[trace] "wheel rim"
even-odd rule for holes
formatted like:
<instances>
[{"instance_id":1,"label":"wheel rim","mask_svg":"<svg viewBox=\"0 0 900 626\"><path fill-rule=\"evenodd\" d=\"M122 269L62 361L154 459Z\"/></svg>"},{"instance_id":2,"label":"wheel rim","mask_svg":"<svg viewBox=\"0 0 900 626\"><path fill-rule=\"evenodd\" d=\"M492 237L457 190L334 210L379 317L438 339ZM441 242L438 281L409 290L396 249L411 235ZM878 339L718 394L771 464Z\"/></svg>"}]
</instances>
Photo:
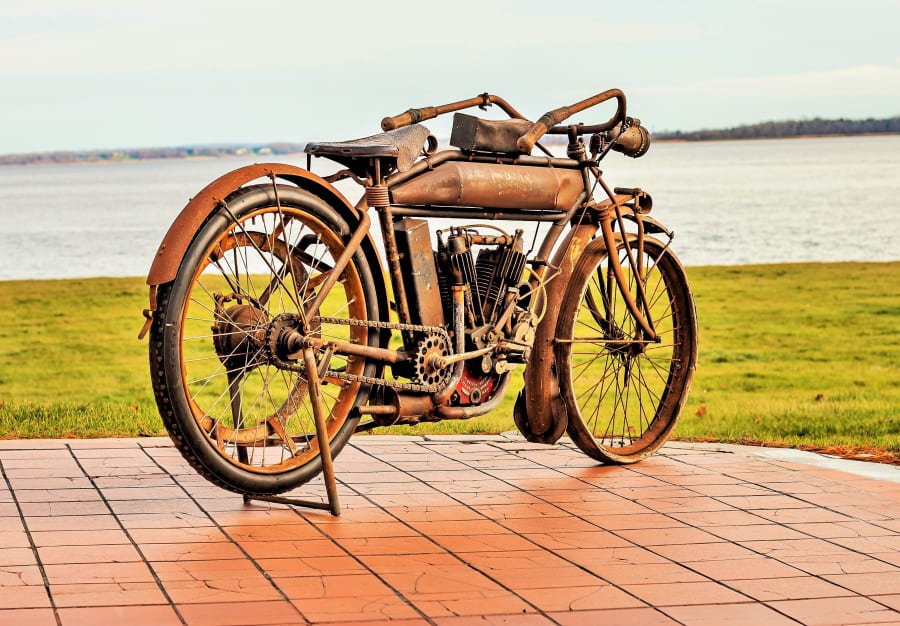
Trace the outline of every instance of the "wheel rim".
<instances>
[{"instance_id":1,"label":"wheel rim","mask_svg":"<svg viewBox=\"0 0 900 626\"><path fill-rule=\"evenodd\" d=\"M273 334L284 317L305 318L305 311L345 246L332 228L300 209L283 206L256 208L219 233L204 252L192 279L181 317L179 351L183 384L192 416L211 447L227 461L253 473L276 474L301 466L318 457L318 443L302 360L292 360L286 369L283 358L273 358ZM368 319L361 280L351 262L324 301L318 315L331 318ZM329 440L334 438L344 425L359 389L359 383L330 379L321 384ZM366 344L367 328L345 324L324 323L306 320L308 336ZM327 369L362 375L366 363L360 358L332 355Z\"/></svg>"},{"instance_id":2,"label":"wheel rim","mask_svg":"<svg viewBox=\"0 0 900 626\"><path fill-rule=\"evenodd\" d=\"M649 241L641 254L632 246L636 266L631 266L623 244L616 250L632 294L636 293L637 280L641 280L647 296L649 315L660 340L654 341L646 338L629 312L625 301L616 284L605 248L598 242L586 257L580 269L583 287L575 302L567 297L558 348L565 371L563 384L574 435L590 441L590 445L604 457L619 461L645 456L660 446L674 426L688 379L683 366L689 358L691 340L678 297L673 291L668 252Z\"/></svg>"}]
</instances>

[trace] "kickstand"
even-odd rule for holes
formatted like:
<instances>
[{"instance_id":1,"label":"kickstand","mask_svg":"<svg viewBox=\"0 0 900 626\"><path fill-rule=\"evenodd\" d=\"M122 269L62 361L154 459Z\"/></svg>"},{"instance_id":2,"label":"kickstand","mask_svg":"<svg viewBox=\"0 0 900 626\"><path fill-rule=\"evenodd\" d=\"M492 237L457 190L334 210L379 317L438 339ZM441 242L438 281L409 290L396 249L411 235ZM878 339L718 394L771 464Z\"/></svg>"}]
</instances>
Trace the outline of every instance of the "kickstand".
<instances>
[{"instance_id":1,"label":"kickstand","mask_svg":"<svg viewBox=\"0 0 900 626\"><path fill-rule=\"evenodd\" d=\"M314 416L323 474L328 499L326 503L269 495L256 495L244 494L244 504L253 500L283 504L300 507L327 510L334 516L340 516L340 507L332 457L326 425L325 411L321 401L319 374L316 367L315 354L311 347L306 347L303 352L307 378L309 387L308 391L312 406Z\"/></svg>"}]
</instances>

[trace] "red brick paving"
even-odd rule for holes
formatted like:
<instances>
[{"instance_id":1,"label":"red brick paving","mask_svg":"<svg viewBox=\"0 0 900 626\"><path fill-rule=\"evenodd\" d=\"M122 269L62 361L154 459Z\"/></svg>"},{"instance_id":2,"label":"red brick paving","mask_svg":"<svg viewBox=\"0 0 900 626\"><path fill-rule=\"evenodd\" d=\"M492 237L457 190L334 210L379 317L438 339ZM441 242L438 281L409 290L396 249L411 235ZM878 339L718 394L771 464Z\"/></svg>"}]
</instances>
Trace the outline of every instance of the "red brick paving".
<instances>
[{"instance_id":1,"label":"red brick paving","mask_svg":"<svg viewBox=\"0 0 900 626\"><path fill-rule=\"evenodd\" d=\"M154 624L159 625L391 624L399 626L662 624L900 624L900 469L825 461L815 455L675 443L636 467L599 467L567 443L549 447L527 444L509 437L411 438L358 436L336 460L343 516L252 501L214 488L196 475L165 439L0 442L0 625ZM297 497L321 498L325 488L320 479L298 491Z\"/></svg>"}]
</instances>

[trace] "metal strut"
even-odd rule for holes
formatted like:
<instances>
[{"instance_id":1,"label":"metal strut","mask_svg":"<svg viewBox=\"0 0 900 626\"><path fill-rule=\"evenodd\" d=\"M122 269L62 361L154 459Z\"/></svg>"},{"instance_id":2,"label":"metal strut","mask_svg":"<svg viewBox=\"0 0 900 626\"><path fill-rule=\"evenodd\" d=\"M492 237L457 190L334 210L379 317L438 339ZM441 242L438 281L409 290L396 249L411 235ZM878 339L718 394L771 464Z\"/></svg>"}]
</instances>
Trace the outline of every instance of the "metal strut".
<instances>
[{"instance_id":1,"label":"metal strut","mask_svg":"<svg viewBox=\"0 0 900 626\"><path fill-rule=\"evenodd\" d=\"M312 405L323 475L328 499L327 503L278 496L260 495L243 495L245 505L253 500L283 504L300 507L327 510L334 516L340 516L340 508L334 471L333 460L327 431L325 409L321 402L320 387L320 379L316 365L314 349L310 346L306 346L303 351L303 355L307 379L309 387L309 395Z\"/></svg>"}]
</instances>

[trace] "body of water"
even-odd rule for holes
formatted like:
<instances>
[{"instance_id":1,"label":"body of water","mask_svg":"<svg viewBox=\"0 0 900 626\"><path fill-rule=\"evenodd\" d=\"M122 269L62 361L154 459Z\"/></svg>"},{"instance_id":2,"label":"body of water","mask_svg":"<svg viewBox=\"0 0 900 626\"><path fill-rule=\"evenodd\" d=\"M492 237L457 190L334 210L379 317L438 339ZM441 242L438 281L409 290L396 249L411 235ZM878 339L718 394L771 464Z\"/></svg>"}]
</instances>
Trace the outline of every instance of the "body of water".
<instances>
[{"instance_id":1,"label":"body of water","mask_svg":"<svg viewBox=\"0 0 900 626\"><path fill-rule=\"evenodd\" d=\"M803 261L879 261L900 259L900 136L855 137L656 144L645 157L634 161L612 152L602 164L610 186L641 187L653 195L653 215L676 232L673 248L686 265L724 265ZM18 279L145 275L164 233L188 199L214 178L251 161L236 159L163 161L0 168L0 280ZM342 188L354 203L360 194L353 185ZM314 171L331 170L322 160L314 162ZM303 157L288 162L305 164Z\"/></svg>"}]
</instances>

